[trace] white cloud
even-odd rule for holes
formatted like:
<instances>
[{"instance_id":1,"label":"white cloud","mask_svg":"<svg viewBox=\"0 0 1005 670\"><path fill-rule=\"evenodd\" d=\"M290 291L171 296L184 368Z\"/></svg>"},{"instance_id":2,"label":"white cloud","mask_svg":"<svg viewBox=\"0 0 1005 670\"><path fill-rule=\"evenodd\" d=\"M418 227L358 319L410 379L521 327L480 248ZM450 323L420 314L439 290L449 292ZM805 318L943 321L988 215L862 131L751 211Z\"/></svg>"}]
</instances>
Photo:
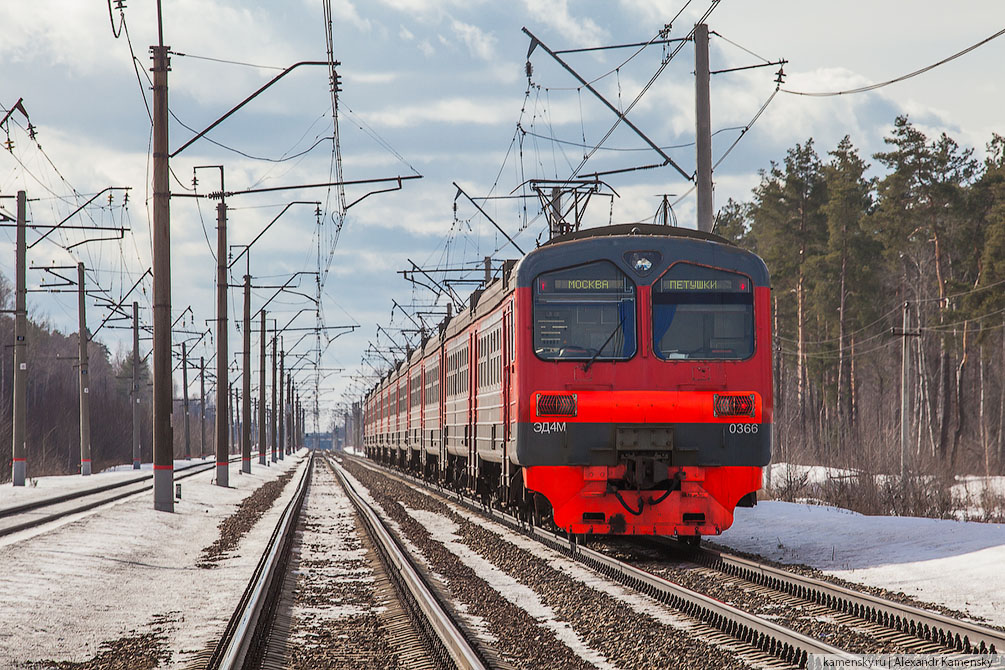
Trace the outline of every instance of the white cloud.
<instances>
[{"instance_id":1,"label":"white cloud","mask_svg":"<svg viewBox=\"0 0 1005 670\"><path fill-rule=\"evenodd\" d=\"M497 99L484 98L453 97L445 99L404 106L398 105L364 114L370 124L397 128L414 126L426 123L466 123L480 125L510 124L516 120L519 101L507 98ZM548 126L554 127L569 124L580 125L580 108L575 100L551 101L549 107L539 110L542 125L536 129L543 134L550 132Z\"/></svg>"},{"instance_id":2,"label":"white cloud","mask_svg":"<svg viewBox=\"0 0 1005 670\"><path fill-rule=\"evenodd\" d=\"M476 26L459 21L455 19L451 21L451 27L461 40L465 43L472 55L486 61L492 61L495 57L495 47L498 40L490 33L487 34Z\"/></svg>"},{"instance_id":3,"label":"white cloud","mask_svg":"<svg viewBox=\"0 0 1005 670\"><path fill-rule=\"evenodd\" d=\"M654 28L661 26L675 17L681 9L681 2L677 0L619 0L618 4L622 10L641 17L648 24L652 24ZM683 22L687 22L687 30L694 23L708 6L704 3L693 8L686 8L677 22L684 29Z\"/></svg>"},{"instance_id":4,"label":"white cloud","mask_svg":"<svg viewBox=\"0 0 1005 670\"><path fill-rule=\"evenodd\" d=\"M361 84L386 84L391 83L399 79L399 73L393 72L363 72L355 70L346 70L344 77L347 82Z\"/></svg>"},{"instance_id":5,"label":"white cloud","mask_svg":"<svg viewBox=\"0 0 1005 670\"><path fill-rule=\"evenodd\" d=\"M608 32L602 28L592 19L587 17L581 19L571 16L569 9L569 4L567 0L552 0L545 2L538 0L523 0L524 8L532 20L560 32L567 41L580 46L588 46L602 44L608 37Z\"/></svg>"},{"instance_id":6,"label":"white cloud","mask_svg":"<svg viewBox=\"0 0 1005 670\"><path fill-rule=\"evenodd\" d=\"M0 44L0 60L11 62L30 62L34 60L42 61L45 66L58 65L66 66L73 72L92 73L107 56L107 43L111 38L107 15L103 16L86 3L66 3L59 0L38 0L29 7L25 3L11 2L0 3L0 21L4 34Z\"/></svg>"},{"instance_id":7,"label":"white cloud","mask_svg":"<svg viewBox=\"0 0 1005 670\"><path fill-rule=\"evenodd\" d=\"M446 8L453 7L470 8L474 5L481 4L478 0L376 0L381 4L394 10L420 18L438 17Z\"/></svg>"},{"instance_id":8,"label":"white cloud","mask_svg":"<svg viewBox=\"0 0 1005 670\"><path fill-rule=\"evenodd\" d=\"M334 20L336 32L337 32L341 23L344 22L366 32L370 31L372 27L370 20L362 18L354 4L349 0L338 0L332 4L332 12Z\"/></svg>"},{"instance_id":9,"label":"white cloud","mask_svg":"<svg viewBox=\"0 0 1005 670\"><path fill-rule=\"evenodd\" d=\"M513 110L509 100L481 100L477 101L467 98L451 98L428 103L424 103L405 106L397 106L368 114L366 118L372 125L391 127L411 127L426 123L467 123L479 125L501 124L513 119Z\"/></svg>"},{"instance_id":10,"label":"white cloud","mask_svg":"<svg viewBox=\"0 0 1005 670\"><path fill-rule=\"evenodd\" d=\"M399 33L399 38L405 41L410 41L414 39L414 34L405 27L401 25Z\"/></svg>"},{"instance_id":11,"label":"white cloud","mask_svg":"<svg viewBox=\"0 0 1005 670\"><path fill-rule=\"evenodd\" d=\"M418 49L426 58L431 57L435 53L435 49L432 45L428 40L423 40L416 45Z\"/></svg>"}]
</instances>

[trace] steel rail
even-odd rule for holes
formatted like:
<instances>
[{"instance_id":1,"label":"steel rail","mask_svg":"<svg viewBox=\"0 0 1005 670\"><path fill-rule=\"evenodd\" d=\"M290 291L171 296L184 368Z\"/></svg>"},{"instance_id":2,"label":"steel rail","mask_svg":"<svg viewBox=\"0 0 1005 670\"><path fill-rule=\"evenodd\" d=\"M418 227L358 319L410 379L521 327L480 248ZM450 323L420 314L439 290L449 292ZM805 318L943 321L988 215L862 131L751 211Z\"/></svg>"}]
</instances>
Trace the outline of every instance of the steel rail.
<instances>
[{"instance_id":1,"label":"steel rail","mask_svg":"<svg viewBox=\"0 0 1005 670\"><path fill-rule=\"evenodd\" d=\"M142 474L133 478L114 483L76 491L4 508L0 508L0 518L11 516L93 494L138 483L152 478L153 474ZM180 472L208 464L203 462L176 468L174 472Z\"/></svg>"},{"instance_id":2,"label":"steel rail","mask_svg":"<svg viewBox=\"0 0 1005 670\"><path fill-rule=\"evenodd\" d=\"M570 541L558 533L525 522L496 508L483 505L456 492L397 471L389 471L383 466L378 466L368 459L356 459L360 464L434 491L469 508L477 510L517 530L619 582L659 600L684 613L764 652L799 667L805 667L810 655L831 655L849 660L857 658L855 655L731 606L625 563L602 553Z\"/></svg>"},{"instance_id":3,"label":"steel rail","mask_svg":"<svg viewBox=\"0 0 1005 670\"><path fill-rule=\"evenodd\" d=\"M991 654L1005 650L1005 632L963 621L906 604L897 603L869 594L737 556L724 551L702 547L696 555L704 564L733 576L826 606L869 621L889 627L910 635L967 653Z\"/></svg>"},{"instance_id":4,"label":"steel rail","mask_svg":"<svg viewBox=\"0 0 1005 670\"><path fill-rule=\"evenodd\" d=\"M574 543L562 542L554 533L534 526L533 533L555 548L566 552L602 573L629 585L765 652L801 667L806 666L809 655L831 655L851 660L857 656L717 600L635 567L597 551Z\"/></svg>"},{"instance_id":5,"label":"steel rail","mask_svg":"<svg viewBox=\"0 0 1005 670\"><path fill-rule=\"evenodd\" d=\"M401 579L402 583L430 625L438 640L458 669L482 670L487 667L480 655L469 643L463 632L455 624L418 573L397 541L389 532L377 513L362 497L347 477L339 464L328 461L329 466L338 478L355 508L360 512L361 517L371 532L371 536L380 547L382 555L386 557L389 570L393 570Z\"/></svg>"},{"instance_id":6,"label":"steel rail","mask_svg":"<svg viewBox=\"0 0 1005 670\"><path fill-rule=\"evenodd\" d=\"M252 577L226 627L224 633L205 667L209 670L238 670L259 650L256 645L265 641L267 636L259 634L269 622L263 615L277 596L285 576L282 568L286 563L295 533L299 516L306 494L314 463L314 453L312 450L296 491L284 510L257 565Z\"/></svg>"},{"instance_id":7,"label":"steel rail","mask_svg":"<svg viewBox=\"0 0 1005 670\"><path fill-rule=\"evenodd\" d=\"M0 510L0 520L47 507L53 507L60 504L89 497L120 488L139 485L154 478L152 474L115 483L39 500ZM43 525L75 513L81 513L112 502L148 491L152 488L154 484L150 483L130 490L121 492L63 510L0 528L0 537ZM185 472L174 479L184 479L212 469L216 463L200 463L176 469L175 472Z\"/></svg>"}]
</instances>

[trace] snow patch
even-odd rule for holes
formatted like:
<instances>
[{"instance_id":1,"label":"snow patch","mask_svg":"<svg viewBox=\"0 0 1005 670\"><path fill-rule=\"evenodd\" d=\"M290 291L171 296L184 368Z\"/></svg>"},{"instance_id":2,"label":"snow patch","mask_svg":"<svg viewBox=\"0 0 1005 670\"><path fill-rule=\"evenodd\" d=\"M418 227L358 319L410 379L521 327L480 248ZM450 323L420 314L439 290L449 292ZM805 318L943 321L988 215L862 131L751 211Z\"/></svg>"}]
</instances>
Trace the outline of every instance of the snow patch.
<instances>
[{"instance_id":1,"label":"snow patch","mask_svg":"<svg viewBox=\"0 0 1005 670\"><path fill-rule=\"evenodd\" d=\"M407 513L425 528L433 539L439 542L508 601L524 610L542 626L554 633L557 638L584 660L602 669L614 669L603 655L590 647L567 622L559 620L553 610L543 602L534 590L519 582L463 543L457 532L459 527L454 521L439 513L409 508L403 505Z\"/></svg>"}]
</instances>

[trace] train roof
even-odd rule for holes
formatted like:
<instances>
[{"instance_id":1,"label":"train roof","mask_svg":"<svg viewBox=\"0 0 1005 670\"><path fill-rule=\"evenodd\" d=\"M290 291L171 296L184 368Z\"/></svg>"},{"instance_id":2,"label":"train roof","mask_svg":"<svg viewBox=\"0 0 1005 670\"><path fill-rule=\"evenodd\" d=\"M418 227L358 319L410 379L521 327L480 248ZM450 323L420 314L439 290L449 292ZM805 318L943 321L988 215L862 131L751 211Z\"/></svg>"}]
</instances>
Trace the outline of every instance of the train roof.
<instances>
[{"instance_id":1,"label":"train roof","mask_svg":"<svg viewBox=\"0 0 1005 670\"><path fill-rule=\"evenodd\" d=\"M590 238L618 236L649 236L678 237L710 241L728 245L735 246L732 242L716 234L693 229L662 225L635 223L621 224L583 229L553 238L541 246L545 247L549 245L575 240Z\"/></svg>"},{"instance_id":2,"label":"train roof","mask_svg":"<svg viewBox=\"0 0 1005 670\"><path fill-rule=\"evenodd\" d=\"M673 264L682 261L740 272L750 277L754 286L770 286L769 274L762 260L755 254L739 247L718 235L691 229L648 224L621 224L578 231L557 237L527 254L518 264L516 270L516 286L529 287L538 274L563 267L577 266L600 260L606 260L616 265L637 283L650 284ZM644 264L637 263L642 258L647 259Z\"/></svg>"},{"instance_id":3,"label":"train roof","mask_svg":"<svg viewBox=\"0 0 1005 670\"><path fill-rule=\"evenodd\" d=\"M530 252L518 261L506 260L500 276L486 287L473 291L465 308L441 322L437 330L425 339L417 349L408 351L404 359L397 362L374 388L400 375L404 366L429 355L447 339L464 329L470 321L493 309L513 285L528 286L538 273L552 269L604 259L613 262L632 277L641 278L630 262L631 254L656 252L656 261L641 280L658 277L673 263L681 260L718 267L730 268L750 276L755 286L770 286L770 279L766 266L756 254L741 248L719 235L693 229L661 225L637 223L588 228L553 238Z\"/></svg>"}]
</instances>

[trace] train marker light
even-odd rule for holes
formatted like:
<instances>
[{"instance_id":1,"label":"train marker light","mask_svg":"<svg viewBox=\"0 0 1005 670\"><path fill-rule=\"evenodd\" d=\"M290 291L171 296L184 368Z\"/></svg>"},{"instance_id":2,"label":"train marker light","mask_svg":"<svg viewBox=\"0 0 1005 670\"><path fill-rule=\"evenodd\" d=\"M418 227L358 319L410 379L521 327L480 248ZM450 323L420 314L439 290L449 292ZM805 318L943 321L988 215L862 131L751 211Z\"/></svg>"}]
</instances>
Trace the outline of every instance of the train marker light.
<instances>
[{"instance_id":1,"label":"train marker light","mask_svg":"<svg viewBox=\"0 0 1005 670\"><path fill-rule=\"evenodd\" d=\"M756 412L756 402L754 394L713 394L713 416L717 417L732 416L744 416L753 417Z\"/></svg>"},{"instance_id":2,"label":"train marker light","mask_svg":"<svg viewBox=\"0 0 1005 670\"><path fill-rule=\"evenodd\" d=\"M549 394L538 393L536 399L536 416L577 416L577 398L576 394L565 395Z\"/></svg>"}]
</instances>

